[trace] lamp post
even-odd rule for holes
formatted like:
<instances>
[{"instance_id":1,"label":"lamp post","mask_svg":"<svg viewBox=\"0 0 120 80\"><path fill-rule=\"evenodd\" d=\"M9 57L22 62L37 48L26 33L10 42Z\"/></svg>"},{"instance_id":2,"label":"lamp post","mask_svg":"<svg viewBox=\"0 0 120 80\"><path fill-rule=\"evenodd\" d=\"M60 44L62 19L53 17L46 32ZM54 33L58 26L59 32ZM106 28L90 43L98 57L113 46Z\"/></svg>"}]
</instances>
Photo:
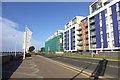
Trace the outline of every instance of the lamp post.
<instances>
[{"instance_id":1,"label":"lamp post","mask_svg":"<svg viewBox=\"0 0 120 80\"><path fill-rule=\"evenodd\" d=\"M23 59L25 59L25 55L26 49L26 32L24 32L24 45L23 43L24 47L24 50Z\"/></svg>"},{"instance_id":2,"label":"lamp post","mask_svg":"<svg viewBox=\"0 0 120 80\"><path fill-rule=\"evenodd\" d=\"M12 36L16 37L14 38L15 40L15 58L16 56L16 50L17 38L17 34Z\"/></svg>"}]
</instances>

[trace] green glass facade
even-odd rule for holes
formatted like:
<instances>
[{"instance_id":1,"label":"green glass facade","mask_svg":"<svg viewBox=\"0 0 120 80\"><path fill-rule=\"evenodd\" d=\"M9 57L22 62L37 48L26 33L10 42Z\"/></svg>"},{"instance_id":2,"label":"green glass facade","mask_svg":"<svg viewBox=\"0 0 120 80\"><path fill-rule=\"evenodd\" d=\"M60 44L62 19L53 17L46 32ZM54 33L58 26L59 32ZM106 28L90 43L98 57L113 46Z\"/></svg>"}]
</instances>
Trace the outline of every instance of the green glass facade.
<instances>
[{"instance_id":1,"label":"green glass facade","mask_svg":"<svg viewBox=\"0 0 120 80\"><path fill-rule=\"evenodd\" d=\"M61 33L57 33L57 35L56 35L52 38L46 41L45 44L45 52L56 52L63 51L63 32L59 32Z\"/></svg>"}]
</instances>

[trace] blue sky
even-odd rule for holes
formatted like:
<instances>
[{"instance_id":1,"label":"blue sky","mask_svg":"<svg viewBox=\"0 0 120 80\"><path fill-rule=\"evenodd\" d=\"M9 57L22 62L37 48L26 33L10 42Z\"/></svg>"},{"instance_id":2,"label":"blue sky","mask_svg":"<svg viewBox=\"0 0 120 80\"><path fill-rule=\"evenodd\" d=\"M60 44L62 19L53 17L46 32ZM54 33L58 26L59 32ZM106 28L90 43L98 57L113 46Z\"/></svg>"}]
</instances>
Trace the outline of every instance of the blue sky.
<instances>
[{"instance_id":1,"label":"blue sky","mask_svg":"<svg viewBox=\"0 0 120 80\"><path fill-rule=\"evenodd\" d=\"M90 6L91 2L59 2L6 2L5 4L5 1L2 5L2 17L10 20L18 24L19 26L17 30L22 31L24 31L25 27L25 25L29 25L28 26L33 33L32 39L33 38L41 43L40 44L39 48L43 46L44 46L45 40L52 34L59 29L64 29L64 25L75 16L88 16L89 14L89 4Z\"/></svg>"}]
</instances>

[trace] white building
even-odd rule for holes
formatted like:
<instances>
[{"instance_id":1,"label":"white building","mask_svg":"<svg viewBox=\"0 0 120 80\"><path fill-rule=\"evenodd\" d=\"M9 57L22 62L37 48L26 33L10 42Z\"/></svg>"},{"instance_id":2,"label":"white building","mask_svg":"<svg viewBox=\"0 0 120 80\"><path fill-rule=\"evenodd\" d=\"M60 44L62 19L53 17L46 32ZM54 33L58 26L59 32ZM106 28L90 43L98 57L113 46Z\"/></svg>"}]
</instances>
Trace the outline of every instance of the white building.
<instances>
[{"instance_id":1,"label":"white building","mask_svg":"<svg viewBox=\"0 0 120 80\"><path fill-rule=\"evenodd\" d=\"M79 31L76 29L80 28L79 25L80 25L80 21L86 17L79 16L75 16L74 18L65 25L65 28L63 38L63 45L64 51L69 52L69 51L73 52L78 50L80 47L77 45L79 41L78 40L80 37L76 34L79 34Z\"/></svg>"},{"instance_id":2,"label":"white building","mask_svg":"<svg viewBox=\"0 0 120 80\"><path fill-rule=\"evenodd\" d=\"M89 48L91 50L116 50L120 49L120 0L97 0L92 4L91 4L89 8L90 8L90 15L88 16L88 20L89 36L89 45L90 43Z\"/></svg>"}]
</instances>

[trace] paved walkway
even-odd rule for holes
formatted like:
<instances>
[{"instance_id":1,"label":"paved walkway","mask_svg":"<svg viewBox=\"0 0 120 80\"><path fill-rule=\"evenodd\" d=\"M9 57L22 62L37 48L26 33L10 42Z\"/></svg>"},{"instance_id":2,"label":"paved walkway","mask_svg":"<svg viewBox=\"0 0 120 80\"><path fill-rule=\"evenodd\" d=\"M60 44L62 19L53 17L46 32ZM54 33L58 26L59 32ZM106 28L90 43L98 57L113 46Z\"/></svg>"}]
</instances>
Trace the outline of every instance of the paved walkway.
<instances>
[{"instance_id":1,"label":"paved walkway","mask_svg":"<svg viewBox=\"0 0 120 80\"><path fill-rule=\"evenodd\" d=\"M1 67L3 67L3 78L66 78L66 80L68 79L68 80L72 79L70 80L74 80L74 78L80 78L84 80L83 78L87 78L86 76L81 74L81 75L78 74L80 73L71 69L65 68L67 67L61 66L61 65L54 62L50 60L46 59L46 58L39 55L33 55L32 58L27 58L24 60L23 61L20 59L15 60L9 63L5 64Z\"/></svg>"}]
</instances>

